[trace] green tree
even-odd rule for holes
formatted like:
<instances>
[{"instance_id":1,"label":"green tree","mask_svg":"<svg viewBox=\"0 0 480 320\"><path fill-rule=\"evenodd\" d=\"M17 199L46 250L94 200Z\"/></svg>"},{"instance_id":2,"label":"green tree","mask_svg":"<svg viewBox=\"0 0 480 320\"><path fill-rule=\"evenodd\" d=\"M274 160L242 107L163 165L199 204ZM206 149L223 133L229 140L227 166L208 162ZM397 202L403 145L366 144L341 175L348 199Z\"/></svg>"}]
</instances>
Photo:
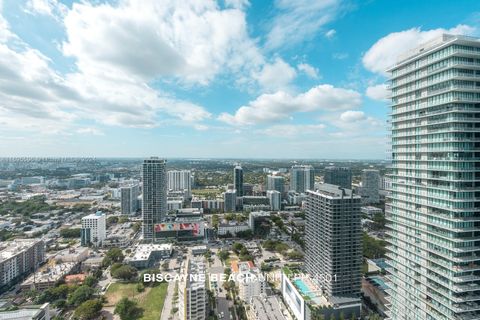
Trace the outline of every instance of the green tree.
<instances>
[{"instance_id":1,"label":"green tree","mask_svg":"<svg viewBox=\"0 0 480 320\"><path fill-rule=\"evenodd\" d=\"M105 266L109 266L113 263L119 263L123 262L124 258L124 256L122 250L119 248L111 248L107 253L104 258L103 261L103 265Z\"/></svg>"},{"instance_id":2,"label":"green tree","mask_svg":"<svg viewBox=\"0 0 480 320\"><path fill-rule=\"evenodd\" d=\"M111 271L111 275L115 278L120 279L127 281L131 280L137 277L137 269L129 265L123 265L119 267L118 267Z\"/></svg>"},{"instance_id":3,"label":"green tree","mask_svg":"<svg viewBox=\"0 0 480 320\"><path fill-rule=\"evenodd\" d=\"M73 293L69 295L67 302L70 306L71 305L77 306L88 300L93 295L94 291L94 289L86 285L81 285L83 286L78 287Z\"/></svg>"},{"instance_id":4,"label":"green tree","mask_svg":"<svg viewBox=\"0 0 480 320\"><path fill-rule=\"evenodd\" d=\"M230 254L228 250L222 249L224 250L219 251L218 254L220 260L224 262L229 258Z\"/></svg>"},{"instance_id":5,"label":"green tree","mask_svg":"<svg viewBox=\"0 0 480 320\"><path fill-rule=\"evenodd\" d=\"M80 238L81 233L81 229L77 228L66 228L60 230L60 236L66 238Z\"/></svg>"},{"instance_id":6,"label":"green tree","mask_svg":"<svg viewBox=\"0 0 480 320\"><path fill-rule=\"evenodd\" d=\"M97 318L102 308L102 302L99 300L87 300L75 309L74 315L74 319L83 320L92 320Z\"/></svg>"},{"instance_id":7,"label":"green tree","mask_svg":"<svg viewBox=\"0 0 480 320\"><path fill-rule=\"evenodd\" d=\"M134 320L140 318L141 316L142 311L138 306L136 302L124 297L117 304L114 310L114 314L115 314L119 315L120 319L123 320Z\"/></svg>"}]
</instances>

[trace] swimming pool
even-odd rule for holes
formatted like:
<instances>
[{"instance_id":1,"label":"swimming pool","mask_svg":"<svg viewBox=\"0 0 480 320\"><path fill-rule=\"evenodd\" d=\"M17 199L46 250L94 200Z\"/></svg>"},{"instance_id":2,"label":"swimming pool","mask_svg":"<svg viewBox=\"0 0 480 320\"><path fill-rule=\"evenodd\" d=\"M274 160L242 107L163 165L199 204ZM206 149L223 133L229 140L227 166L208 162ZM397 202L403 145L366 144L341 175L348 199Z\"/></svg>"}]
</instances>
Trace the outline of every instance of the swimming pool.
<instances>
[{"instance_id":1,"label":"swimming pool","mask_svg":"<svg viewBox=\"0 0 480 320\"><path fill-rule=\"evenodd\" d=\"M304 283L302 279L295 279L294 282L295 286L300 290L302 294L311 298L315 298L317 296L313 293L312 293L308 286Z\"/></svg>"},{"instance_id":2,"label":"swimming pool","mask_svg":"<svg viewBox=\"0 0 480 320\"><path fill-rule=\"evenodd\" d=\"M383 290L386 290L390 288L388 286L382 278L376 276L372 276L371 278L370 276L370 280L379 287Z\"/></svg>"}]
</instances>

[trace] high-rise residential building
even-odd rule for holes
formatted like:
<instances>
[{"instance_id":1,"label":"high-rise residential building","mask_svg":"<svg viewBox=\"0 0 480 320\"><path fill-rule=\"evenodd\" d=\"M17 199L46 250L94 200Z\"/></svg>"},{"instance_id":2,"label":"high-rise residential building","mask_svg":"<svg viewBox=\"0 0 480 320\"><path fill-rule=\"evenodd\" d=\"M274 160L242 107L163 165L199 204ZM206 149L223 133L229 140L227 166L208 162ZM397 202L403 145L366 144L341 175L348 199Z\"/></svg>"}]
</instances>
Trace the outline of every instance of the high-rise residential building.
<instances>
[{"instance_id":1,"label":"high-rise residential building","mask_svg":"<svg viewBox=\"0 0 480 320\"><path fill-rule=\"evenodd\" d=\"M184 263L182 272L183 276L179 284L179 316L181 320L206 320L208 299L207 300L206 279L206 271L205 262L198 260L189 259Z\"/></svg>"},{"instance_id":2,"label":"high-rise residential building","mask_svg":"<svg viewBox=\"0 0 480 320\"><path fill-rule=\"evenodd\" d=\"M314 190L314 168L310 165L295 165L291 167L290 182L290 190L296 191L298 193L306 193L307 190Z\"/></svg>"},{"instance_id":3,"label":"high-rise residential building","mask_svg":"<svg viewBox=\"0 0 480 320\"><path fill-rule=\"evenodd\" d=\"M330 166L325 168L324 183L335 185L339 186L343 188L350 189L352 188L352 172L350 168L346 167L340 167Z\"/></svg>"},{"instance_id":4,"label":"high-rise residential building","mask_svg":"<svg viewBox=\"0 0 480 320\"><path fill-rule=\"evenodd\" d=\"M387 196L386 213L389 228L388 235L389 309L388 313L389 319L396 320L413 319L418 320L433 319L437 320L480 319L480 168L479 164L480 118L480 39L463 36L443 35L403 55L389 71L391 75L390 84L392 95L391 126L392 162L390 195Z\"/></svg>"},{"instance_id":5,"label":"high-rise residential building","mask_svg":"<svg viewBox=\"0 0 480 320\"><path fill-rule=\"evenodd\" d=\"M160 159L155 157L144 160L142 167L143 190L142 213L143 224L142 225L142 232L144 240L155 240L155 225L160 223L164 220L167 213L167 184L166 163L166 159Z\"/></svg>"},{"instance_id":6,"label":"high-rise residential building","mask_svg":"<svg viewBox=\"0 0 480 320\"><path fill-rule=\"evenodd\" d=\"M237 197L242 197L243 195L243 170L241 166L239 165L238 165L234 167L234 189L235 189L237 193Z\"/></svg>"},{"instance_id":7,"label":"high-rise residential building","mask_svg":"<svg viewBox=\"0 0 480 320\"><path fill-rule=\"evenodd\" d=\"M138 207L138 199L140 192L140 186L137 184L121 187L121 213L127 215L135 213L139 208Z\"/></svg>"},{"instance_id":8,"label":"high-rise residential building","mask_svg":"<svg viewBox=\"0 0 480 320\"><path fill-rule=\"evenodd\" d=\"M234 212L236 211L237 197L236 190L227 190L224 194L224 211L227 212Z\"/></svg>"},{"instance_id":9,"label":"high-rise residential building","mask_svg":"<svg viewBox=\"0 0 480 320\"><path fill-rule=\"evenodd\" d=\"M253 196L254 194L254 185L250 183L243 183L243 196Z\"/></svg>"},{"instance_id":10,"label":"high-rise residential building","mask_svg":"<svg viewBox=\"0 0 480 320\"><path fill-rule=\"evenodd\" d=\"M87 246L91 244L97 247L101 246L106 237L106 215L100 211L86 216L81 219L82 226L81 231L81 246Z\"/></svg>"},{"instance_id":11,"label":"high-rise residential building","mask_svg":"<svg viewBox=\"0 0 480 320\"><path fill-rule=\"evenodd\" d=\"M355 299L360 299L361 279L362 251L361 238L362 234L361 223L361 197L353 194L351 189L344 189L333 185L323 184L315 191L307 191L306 212L305 239L306 248L305 261L305 269L309 274L319 276L318 283L322 286L327 297L339 297ZM335 276L335 281L328 281L330 276Z\"/></svg>"},{"instance_id":12,"label":"high-rise residential building","mask_svg":"<svg viewBox=\"0 0 480 320\"><path fill-rule=\"evenodd\" d=\"M362 185L360 190L360 194L362 197L362 202L365 204L374 204L380 202L380 198L379 189L381 184L381 180L379 171L374 169L366 169L362 171Z\"/></svg>"},{"instance_id":13,"label":"high-rise residential building","mask_svg":"<svg viewBox=\"0 0 480 320\"><path fill-rule=\"evenodd\" d=\"M279 191L273 190L268 190L267 193L267 197L268 197L271 209L271 210L275 211L279 211L281 208L281 194Z\"/></svg>"},{"instance_id":14,"label":"high-rise residential building","mask_svg":"<svg viewBox=\"0 0 480 320\"><path fill-rule=\"evenodd\" d=\"M43 240L39 239L17 239L9 241L4 241L0 242L0 292L6 292L9 287L19 282L22 278L35 271L41 264L45 262L45 244Z\"/></svg>"},{"instance_id":15,"label":"high-rise residential building","mask_svg":"<svg viewBox=\"0 0 480 320\"><path fill-rule=\"evenodd\" d=\"M275 190L281 193L285 192L284 191L284 188L285 180L283 176L272 175L268 175L267 177L266 190Z\"/></svg>"},{"instance_id":16,"label":"high-rise residential building","mask_svg":"<svg viewBox=\"0 0 480 320\"><path fill-rule=\"evenodd\" d=\"M192 181L192 175L190 170L173 170L167 172L168 178L168 191L184 191L185 197L189 198L191 197Z\"/></svg>"}]
</instances>

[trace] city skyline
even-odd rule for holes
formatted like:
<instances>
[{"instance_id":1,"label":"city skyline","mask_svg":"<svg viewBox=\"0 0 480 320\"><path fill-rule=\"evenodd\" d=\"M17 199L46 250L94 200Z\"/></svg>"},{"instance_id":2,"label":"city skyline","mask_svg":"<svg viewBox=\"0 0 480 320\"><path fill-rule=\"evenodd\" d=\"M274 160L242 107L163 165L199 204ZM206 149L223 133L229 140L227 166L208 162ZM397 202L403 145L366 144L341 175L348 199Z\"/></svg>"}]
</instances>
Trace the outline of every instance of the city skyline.
<instances>
[{"instance_id":1,"label":"city skyline","mask_svg":"<svg viewBox=\"0 0 480 320\"><path fill-rule=\"evenodd\" d=\"M191 4L180 2L144 3L141 7L130 1L84 3L38 1L0 1L0 71L2 104L0 111L1 156L51 156L146 157L152 154L167 158L221 158L228 154L229 158L363 159L385 159L387 144L385 122L387 118L386 69L394 63L396 55L445 33L479 35L478 20L479 4L469 0L465 6L442 2L432 7L428 3L373 1L366 3L336 0L311 3L306 1L274 2L223 1ZM385 15L386 10L400 13L397 18ZM368 21L359 28L358 21Z\"/></svg>"}]
</instances>

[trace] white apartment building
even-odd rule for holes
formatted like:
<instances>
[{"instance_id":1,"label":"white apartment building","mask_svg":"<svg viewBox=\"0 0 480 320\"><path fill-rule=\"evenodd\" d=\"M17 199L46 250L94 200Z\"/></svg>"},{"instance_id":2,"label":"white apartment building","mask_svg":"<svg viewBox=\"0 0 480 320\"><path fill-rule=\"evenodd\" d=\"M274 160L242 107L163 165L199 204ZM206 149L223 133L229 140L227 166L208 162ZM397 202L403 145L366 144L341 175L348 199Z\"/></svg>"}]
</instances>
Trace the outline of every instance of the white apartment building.
<instances>
[{"instance_id":1,"label":"white apartment building","mask_svg":"<svg viewBox=\"0 0 480 320\"><path fill-rule=\"evenodd\" d=\"M207 299L206 280L206 268L203 260L187 259L184 264L182 272L185 276L179 284L179 315L181 320L202 320L206 319L208 297Z\"/></svg>"},{"instance_id":2,"label":"white apartment building","mask_svg":"<svg viewBox=\"0 0 480 320\"><path fill-rule=\"evenodd\" d=\"M95 247L101 246L106 237L106 215L100 211L99 211L94 214L91 214L82 218L81 241L82 246L87 246L92 243Z\"/></svg>"}]
</instances>

